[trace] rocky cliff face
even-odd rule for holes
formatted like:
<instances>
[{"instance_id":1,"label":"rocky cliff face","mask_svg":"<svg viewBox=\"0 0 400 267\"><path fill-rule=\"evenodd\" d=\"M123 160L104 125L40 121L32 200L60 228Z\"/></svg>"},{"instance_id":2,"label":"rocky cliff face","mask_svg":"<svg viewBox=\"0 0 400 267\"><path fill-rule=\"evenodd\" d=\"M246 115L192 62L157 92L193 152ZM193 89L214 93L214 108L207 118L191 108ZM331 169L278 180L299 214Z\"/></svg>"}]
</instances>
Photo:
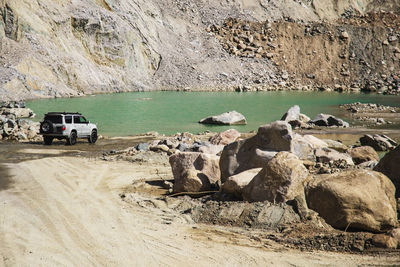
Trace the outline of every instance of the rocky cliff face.
<instances>
[{"instance_id":1,"label":"rocky cliff face","mask_svg":"<svg viewBox=\"0 0 400 267\"><path fill-rule=\"evenodd\" d=\"M112 92L165 89L214 90L232 88L258 80L266 84L279 81L274 74L282 72L282 68L267 58L254 58L235 56L226 51L213 33L205 30L212 25L221 25L230 17L250 21L302 21L335 20L347 14L363 14L370 11L383 10L399 11L400 1L360 1L320 0L316 1L240 0L193 1L185 0L72 0L68 1L42 0L0 0L0 99L9 100L49 97L64 97L103 92Z\"/></svg>"}]
</instances>

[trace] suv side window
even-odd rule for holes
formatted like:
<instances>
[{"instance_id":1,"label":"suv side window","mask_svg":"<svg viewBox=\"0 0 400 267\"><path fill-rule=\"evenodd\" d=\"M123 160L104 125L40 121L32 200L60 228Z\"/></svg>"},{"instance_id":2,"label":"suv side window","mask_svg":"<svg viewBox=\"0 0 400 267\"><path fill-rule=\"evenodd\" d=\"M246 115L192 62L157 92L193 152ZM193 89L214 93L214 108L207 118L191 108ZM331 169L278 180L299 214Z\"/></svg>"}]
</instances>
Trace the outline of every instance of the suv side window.
<instances>
[{"instance_id":1,"label":"suv side window","mask_svg":"<svg viewBox=\"0 0 400 267\"><path fill-rule=\"evenodd\" d=\"M65 116L65 123L67 124L71 124L72 122L72 116Z\"/></svg>"},{"instance_id":2,"label":"suv side window","mask_svg":"<svg viewBox=\"0 0 400 267\"><path fill-rule=\"evenodd\" d=\"M80 119L80 123L87 123L87 121L85 117L81 116Z\"/></svg>"},{"instance_id":3,"label":"suv side window","mask_svg":"<svg viewBox=\"0 0 400 267\"><path fill-rule=\"evenodd\" d=\"M74 123L77 124L83 124L87 122L85 118L81 116L74 116Z\"/></svg>"}]
</instances>

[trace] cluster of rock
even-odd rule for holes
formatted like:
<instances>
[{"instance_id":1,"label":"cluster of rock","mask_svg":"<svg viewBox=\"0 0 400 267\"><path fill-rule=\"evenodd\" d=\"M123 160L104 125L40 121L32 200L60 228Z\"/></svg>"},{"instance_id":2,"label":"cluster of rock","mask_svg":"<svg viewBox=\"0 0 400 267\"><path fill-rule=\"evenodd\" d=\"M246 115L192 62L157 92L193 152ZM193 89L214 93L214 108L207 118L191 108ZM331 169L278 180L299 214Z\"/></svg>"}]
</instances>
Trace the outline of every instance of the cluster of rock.
<instances>
[{"instance_id":1,"label":"cluster of rock","mask_svg":"<svg viewBox=\"0 0 400 267\"><path fill-rule=\"evenodd\" d=\"M210 26L206 31L216 33L218 38L221 40L226 40L223 45L224 49L237 56L255 58L267 58L271 59L274 55L270 52L277 46L271 43L271 37L268 37L268 33L271 33L272 24L268 22L261 24L248 24L242 21L230 17L223 25L222 27L214 25Z\"/></svg>"},{"instance_id":2,"label":"cluster of rock","mask_svg":"<svg viewBox=\"0 0 400 267\"><path fill-rule=\"evenodd\" d=\"M355 120L360 121L368 125L377 125L392 124L400 120L400 116L396 115L400 112L400 108L371 103L363 103L358 102L354 103L341 105L339 106L349 112L351 117Z\"/></svg>"},{"instance_id":3,"label":"cluster of rock","mask_svg":"<svg viewBox=\"0 0 400 267\"><path fill-rule=\"evenodd\" d=\"M389 112L396 113L398 109L398 108L387 106L381 104L369 103L364 103L357 102L353 103L340 105L340 107L345 109L353 113L366 112Z\"/></svg>"},{"instance_id":4,"label":"cluster of rock","mask_svg":"<svg viewBox=\"0 0 400 267\"><path fill-rule=\"evenodd\" d=\"M300 135L293 132L290 124L285 121L278 121L259 127L256 135L246 139L239 139L225 145L220 155L197 152L186 152L174 154L169 159L175 181L173 187L173 192L195 192L213 190L219 186L221 194L251 202L266 201L274 203L285 203L289 201L295 202L302 217L306 217L316 212L328 223L337 229L356 229L377 232L384 232L397 226L397 206L395 196L396 186L399 191L400 179L398 167L395 162L399 160L400 147L390 153L375 167L376 172L371 169L378 163L379 157L373 148L364 146L352 148L347 148L332 140L322 140L310 135ZM325 163L343 165L339 171L320 174L311 170L318 165L323 167Z\"/></svg>"},{"instance_id":5,"label":"cluster of rock","mask_svg":"<svg viewBox=\"0 0 400 267\"><path fill-rule=\"evenodd\" d=\"M346 122L332 115L320 113L314 119L310 119L307 115L301 113L299 105L295 105L288 110L282 117L281 120L287 122L294 128L304 128L309 129L315 126L332 127L349 127L349 123ZM226 112L219 115L211 116L201 119L199 123L207 124L228 125L234 125L247 124L246 118L242 114L235 111L229 111L231 112Z\"/></svg>"},{"instance_id":6,"label":"cluster of rock","mask_svg":"<svg viewBox=\"0 0 400 267\"><path fill-rule=\"evenodd\" d=\"M365 85L361 90L366 92L370 92L381 93L388 95L398 95L400 92L400 73L392 73L388 75L384 74L380 75L380 77L373 77L369 79ZM396 47L393 48L393 53L396 57L400 59L400 48ZM389 41L388 43L385 45L389 45Z\"/></svg>"},{"instance_id":7,"label":"cluster of rock","mask_svg":"<svg viewBox=\"0 0 400 267\"><path fill-rule=\"evenodd\" d=\"M228 18L223 24L208 26L207 31L213 33L227 52L239 58L251 58L256 62L266 61L266 65L272 64L279 70L269 77L257 77L242 84L237 87L237 91L259 91L286 90L313 90L347 92L358 92L362 91L389 94L400 94L400 74L397 62L400 60L399 35L396 31L400 16L394 13L378 12L349 18L342 18L334 23L306 22L297 23L288 19L277 21L252 21L235 18ZM385 53L378 62L372 57L365 57L366 54L375 54L377 50ZM372 28L379 27L381 31L378 37ZM321 55L327 55L322 61ZM391 28L390 24L396 25ZM370 41L373 36L374 42Z\"/></svg>"},{"instance_id":8,"label":"cluster of rock","mask_svg":"<svg viewBox=\"0 0 400 267\"><path fill-rule=\"evenodd\" d=\"M345 121L334 116L329 114L325 114L321 113L317 115L311 120L307 115L300 113L300 108L297 104L288 110L283 116L280 120L288 122L293 128L313 128L314 126L333 127L350 127L349 123L345 122Z\"/></svg>"},{"instance_id":9,"label":"cluster of rock","mask_svg":"<svg viewBox=\"0 0 400 267\"><path fill-rule=\"evenodd\" d=\"M14 102L10 102L6 103L0 103L0 140L16 140L20 141L27 140L34 140L38 138L39 127L39 123L34 122L29 118L33 118L35 115L31 109L27 108L24 103Z\"/></svg>"},{"instance_id":10,"label":"cluster of rock","mask_svg":"<svg viewBox=\"0 0 400 267\"><path fill-rule=\"evenodd\" d=\"M196 136L188 132L178 133L173 136L161 136L155 132L149 133L148 136L155 139L151 141L140 143L134 147L130 147L124 150L114 151L106 152L104 156L117 156L121 155L126 160L130 161L130 157L134 156L141 153L161 153L170 156L175 154L184 152L187 153L195 153L199 154L203 153L215 155L219 155L222 151L225 145L238 139L241 135L236 129L231 129L214 135L207 132L201 135ZM111 158L105 157L102 159L108 160Z\"/></svg>"}]
</instances>

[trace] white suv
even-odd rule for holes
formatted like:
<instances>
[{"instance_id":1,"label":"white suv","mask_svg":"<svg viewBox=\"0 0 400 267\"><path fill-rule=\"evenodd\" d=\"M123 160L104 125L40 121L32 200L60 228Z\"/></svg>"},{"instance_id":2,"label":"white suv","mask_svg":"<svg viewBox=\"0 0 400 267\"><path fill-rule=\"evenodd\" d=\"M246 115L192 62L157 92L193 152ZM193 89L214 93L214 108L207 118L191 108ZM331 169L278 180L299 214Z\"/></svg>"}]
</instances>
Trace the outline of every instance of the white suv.
<instances>
[{"instance_id":1,"label":"white suv","mask_svg":"<svg viewBox=\"0 0 400 267\"><path fill-rule=\"evenodd\" d=\"M97 140L97 127L95 124L91 123L84 118L81 113L59 112L51 112L46 114L43 121L40 126L40 133L43 137L44 143L47 145L51 145L54 138L57 138L58 140L65 139L67 140L67 144L72 145L76 144L77 138L87 138L90 143L95 143Z\"/></svg>"}]
</instances>

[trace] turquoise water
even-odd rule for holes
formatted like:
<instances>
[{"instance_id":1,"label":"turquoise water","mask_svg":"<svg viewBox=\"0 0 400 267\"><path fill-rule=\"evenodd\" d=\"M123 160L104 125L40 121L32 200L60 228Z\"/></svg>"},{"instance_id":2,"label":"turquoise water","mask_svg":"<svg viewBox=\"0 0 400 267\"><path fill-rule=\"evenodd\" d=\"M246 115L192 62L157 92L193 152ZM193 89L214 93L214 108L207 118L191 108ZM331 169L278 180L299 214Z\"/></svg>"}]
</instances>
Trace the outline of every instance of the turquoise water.
<instances>
[{"instance_id":1,"label":"turquoise water","mask_svg":"<svg viewBox=\"0 0 400 267\"><path fill-rule=\"evenodd\" d=\"M347 103L360 102L367 103L371 102L394 106L400 106L400 96L387 96L372 94L348 94L317 92L261 92L247 93L225 92L161 92L136 92L100 95L76 98L30 100L26 103L37 115L36 120L41 120L46 112L56 111L80 112L92 122L97 123L101 134L109 136L124 136L154 131L165 134L171 134L186 131L194 133L202 132L206 130L217 131L234 128L242 132L256 130L259 126L279 119L292 105L299 104L302 113L312 117L319 113L326 113L336 115L343 115L337 105ZM198 124L198 121L207 116L214 115L233 110L238 111L246 117L248 124L243 126L214 126Z\"/></svg>"}]
</instances>

